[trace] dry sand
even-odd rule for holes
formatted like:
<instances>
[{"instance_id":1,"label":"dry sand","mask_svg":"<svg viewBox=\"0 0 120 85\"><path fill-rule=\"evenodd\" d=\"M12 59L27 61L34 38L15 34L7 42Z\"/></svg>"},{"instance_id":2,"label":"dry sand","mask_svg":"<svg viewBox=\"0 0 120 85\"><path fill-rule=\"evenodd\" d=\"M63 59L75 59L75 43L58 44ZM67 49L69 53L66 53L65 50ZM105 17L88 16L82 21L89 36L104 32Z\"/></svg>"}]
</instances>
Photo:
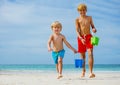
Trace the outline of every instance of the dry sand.
<instances>
[{"instance_id":1,"label":"dry sand","mask_svg":"<svg viewBox=\"0 0 120 85\"><path fill-rule=\"evenodd\" d=\"M46 73L42 72L44 73L33 72L35 73L27 73L29 74L23 73L16 73L12 72L14 73L10 73L6 74L2 73L0 75L0 85L120 85L120 72L98 72L94 73L96 74L96 77L94 78L89 78L87 73L86 76L84 78L80 78L80 73L76 72L78 73L72 72L73 73L69 72L66 72L64 73L62 78L61 79L57 79L57 77L56 73L50 72Z\"/></svg>"}]
</instances>

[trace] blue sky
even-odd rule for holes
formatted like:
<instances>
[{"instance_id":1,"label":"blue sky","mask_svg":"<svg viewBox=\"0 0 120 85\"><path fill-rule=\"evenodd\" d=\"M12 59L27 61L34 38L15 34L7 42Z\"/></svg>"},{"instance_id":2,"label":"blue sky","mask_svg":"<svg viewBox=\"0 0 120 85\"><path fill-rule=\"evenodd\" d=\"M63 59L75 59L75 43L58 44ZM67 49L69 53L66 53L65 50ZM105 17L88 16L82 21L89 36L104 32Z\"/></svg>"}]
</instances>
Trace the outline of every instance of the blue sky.
<instances>
[{"instance_id":1,"label":"blue sky","mask_svg":"<svg viewBox=\"0 0 120 85\"><path fill-rule=\"evenodd\" d=\"M108 0L110 1L104 0L54 0L0 0L0 64L54 64L54 63L51 56L51 52L48 52L47 47L47 41L49 37L52 32L50 27L51 23L55 21L59 21L62 23L63 27L62 32L66 37L69 42L73 47L77 49L77 41L76 37L77 37L75 30L75 19L80 16L79 15L79 14L76 9L77 9L78 4L83 3L85 3L88 7L87 15L92 16L96 28L98 32L95 34L100 37L100 41L99 45L94 47L94 54L95 64L120 64L120 48L119 44L120 40L120 28L119 30L120 24L120 1L118 0ZM74 59L78 57L79 55L80 54L75 54L69 49L65 46L66 53L63 61L65 65L66 64L70 64L74 63Z\"/></svg>"}]
</instances>

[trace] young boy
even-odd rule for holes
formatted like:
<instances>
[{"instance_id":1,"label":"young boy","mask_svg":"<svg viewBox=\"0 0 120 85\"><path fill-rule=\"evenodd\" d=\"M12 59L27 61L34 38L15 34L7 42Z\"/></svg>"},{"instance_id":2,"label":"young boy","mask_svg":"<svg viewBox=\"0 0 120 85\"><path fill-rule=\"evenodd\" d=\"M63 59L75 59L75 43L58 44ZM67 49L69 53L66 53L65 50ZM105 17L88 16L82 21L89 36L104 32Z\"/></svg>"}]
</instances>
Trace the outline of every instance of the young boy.
<instances>
[{"instance_id":1,"label":"young boy","mask_svg":"<svg viewBox=\"0 0 120 85\"><path fill-rule=\"evenodd\" d=\"M64 57L65 49L64 51L63 43L65 43L65 45L69 48L75 53L77 53L77 52L68 42L65 37L65 36L60 33L62 29L62 26L60 22L56 21L54 22L53 22L51 26L53 33L50 37L48 41L48 51L52 51L52 56L56 65L56 67L58 74L58 78L57 76L58 79L62 78L62 66L63 62L62 61ZM52 42L52 46L51 48L51 44Z\"/></svg>"},{"instance_id":2,"label":"young boy","mask_svg":"<svg viewBox=\"0 0 120 85\"><path fill-rule=\"evenodd\" d=\"M90 42L92 36L90 31L90 27L92 27L92 30L94 33L98 30L96 30L92 20L92 17L91 16L87 16L86 14L87 10L87 6L84 4L79 4L77 9L80 14L80 18L79 16L76 20L76 30L78 38L77 37L78 41L78 51L81 55L81 58L85 61L86 57L85 53L87 49L88 53L88 57L89 55L88 59L89 69L90 71L89 78L91 78L95 77L95 74L91 71L93 71L93 61L94 63L93 54L93 46ZM81 78L82 77L86 76L85 75L85 71L86 71L85 67L85 63L84 61L82 72Z\"/></svg>"}]
</instances>

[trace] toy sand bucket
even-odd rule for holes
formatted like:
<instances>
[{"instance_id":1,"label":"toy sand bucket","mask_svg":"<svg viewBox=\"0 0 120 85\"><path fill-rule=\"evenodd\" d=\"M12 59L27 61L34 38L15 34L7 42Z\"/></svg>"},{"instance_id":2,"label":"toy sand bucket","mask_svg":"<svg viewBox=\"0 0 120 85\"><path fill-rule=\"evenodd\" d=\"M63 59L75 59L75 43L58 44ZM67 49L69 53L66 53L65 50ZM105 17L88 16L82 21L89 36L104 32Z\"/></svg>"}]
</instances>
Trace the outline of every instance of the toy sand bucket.
<instances>
[{"instance_id":1,"label":"toy sand bucket","mask_svg":"<svg viewBox=\"0 0 120 85\"><path fill-rule=\"evenodd\" d=\"M78 68L80 67L81 69L83 66L84 60L82 59L75 59L75 67Z\"/></svg>"},{"instance_id":2,"label":"toy sand bucket","mask_svg":"<svg viewBox=\"0 0 120 85\"><path fill-rule=\"evenodd\" d=\"M91 38L91 43L92 45L96 45L97 46L99 42L99 37L95 36L94 36L92 37Z\"/></svg>"}]
</instances>

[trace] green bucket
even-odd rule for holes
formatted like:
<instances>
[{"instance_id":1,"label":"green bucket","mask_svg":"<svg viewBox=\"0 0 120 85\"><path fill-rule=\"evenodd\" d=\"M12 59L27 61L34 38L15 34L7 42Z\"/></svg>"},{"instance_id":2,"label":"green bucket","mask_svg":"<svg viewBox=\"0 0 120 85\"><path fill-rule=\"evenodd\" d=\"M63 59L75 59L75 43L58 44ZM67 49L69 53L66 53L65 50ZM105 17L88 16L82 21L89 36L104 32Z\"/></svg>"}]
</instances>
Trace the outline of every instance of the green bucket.
<instances>
[{"instance_id":1,"label":"green bucket","mask_svg":"<svg viewBox=\"0 0 120 85\"><path fill-rule=\"evenodd\" d=\"M99 42L99 37L95 36L94 36L92 37L91 38L91 43L92 45L96 45L97 46Z\"/></svg>"}]
</instances>

